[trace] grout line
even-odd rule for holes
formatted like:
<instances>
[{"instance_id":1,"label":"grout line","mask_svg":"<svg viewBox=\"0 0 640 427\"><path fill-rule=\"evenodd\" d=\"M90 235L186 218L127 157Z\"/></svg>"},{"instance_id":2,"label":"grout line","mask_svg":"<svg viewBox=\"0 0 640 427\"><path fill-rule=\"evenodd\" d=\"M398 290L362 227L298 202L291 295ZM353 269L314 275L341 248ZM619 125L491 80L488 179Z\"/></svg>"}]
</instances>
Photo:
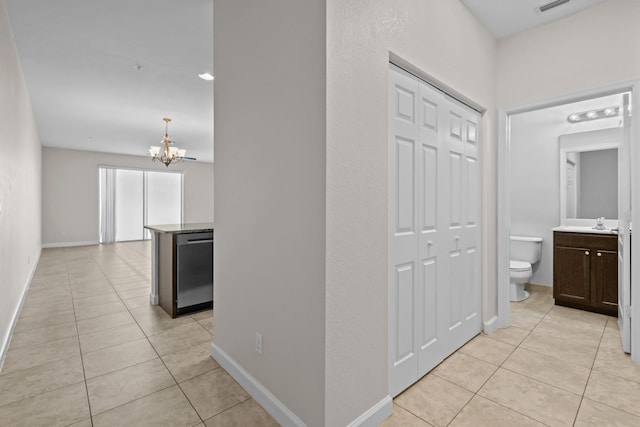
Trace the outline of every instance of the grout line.
<instances>
[{"instance_id":1,"label":"grout line","mask_svg":"<svg viewBox=\"0 0 640 427\"><path fill-rule=\"evenodd\" d=\"M131 400L100 412L95 414L92 414L92 418L116 409L134 402L147 397L152 396L157 393L164 391L175 386L177 384L172 384L172 385L165 387L144 395L135 398Z\"/></svg>"},{"instance_id":2,"label":"grout line","mask_svg":"<svg viewBox=\"0 0 640 427\"><path fill-rule=\"evenodd\" d=\"M76 325L76 337L78 341L78 350L80 354L80 358L82 369L88 410L89 410L89 419L92 427L93 427L93 419L92 415L91 402L89 396L84 360L80 343L79 333L77 323L78 322L75 311L75 304L73 300L73 294L71 291L71 299L73 310L74 318ZM67 270L67 277L68 275L68 263L65 263ZM71 288L70 280L69 282L69 287Z\"/></svg>"},{"instance_id":3,"label":"grout line","mask_svg":"<svg viewBox=\"0 0 640 427\"><path fill-rule=\"evenodd\" d=\"M596 352L592 363L589 372L580 400L580 402L578 406L578 410L575 415L572 425L575 425L581 407L585 397L584 396L590 380L598 353L602 344L602 340L603 340L606 329L606 323L609 321L607 320L602 331Z\"/></svg>"},{"instance_id":4,"label":"grout line","mask_svg":"<svg viewBox=\"0 0 640 427\"><path fill-rule=\"evenodd\" d=\"M250 396L246 399L218 413L207 419L202 421L204 423L213 419L214 418L219 416L226 412L231 410L236 407L241 405L252 399L253 398L249 395ZM222 368L218 368L216 369L220 369ZM258 404L260 407L262 406Z\"/></svg>"}]
</instances>

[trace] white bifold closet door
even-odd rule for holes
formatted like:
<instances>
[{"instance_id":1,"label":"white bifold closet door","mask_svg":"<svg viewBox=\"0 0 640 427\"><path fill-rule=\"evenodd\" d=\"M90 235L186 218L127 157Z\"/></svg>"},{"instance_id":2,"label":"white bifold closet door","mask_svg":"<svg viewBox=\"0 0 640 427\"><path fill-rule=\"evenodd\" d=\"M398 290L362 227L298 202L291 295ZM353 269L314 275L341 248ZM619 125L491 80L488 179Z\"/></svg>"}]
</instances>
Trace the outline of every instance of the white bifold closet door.
<instances>
[{"instance_id":1,"label":"white bifold closet door","mask_svg":"<svg viewBox=\"0 0 640 427\"><path fill-rule=\"evenodd\" d=\"M390 64L389 95L390 246L389 296L390 302L390 393L393 397L409 386L481 331L481 215L480 114L395 66Z\"/></svg>"}]
</instances>

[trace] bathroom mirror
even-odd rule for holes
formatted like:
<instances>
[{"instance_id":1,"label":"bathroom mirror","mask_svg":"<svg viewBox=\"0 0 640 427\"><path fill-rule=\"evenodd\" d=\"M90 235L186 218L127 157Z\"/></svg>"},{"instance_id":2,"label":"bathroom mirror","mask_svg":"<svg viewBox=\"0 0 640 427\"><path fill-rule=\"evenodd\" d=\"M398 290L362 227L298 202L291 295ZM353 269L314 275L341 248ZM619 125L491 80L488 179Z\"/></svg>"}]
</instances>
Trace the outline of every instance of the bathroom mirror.
<instances>
[{"instance_id":1,"label":"bathroom mirror","mask_svg":"<svg viewBox=\"0 0 640 427\"><path fill-rule=\"evenodd\" d=\"M621 160L621 147L623 135L620 128L602 130L564 135L560 136L560 193L561 221L562 225L583 225L585 220L590 221L603 216L608 220L617 220L619 209L619 185L620 175L618 166Z\"/></svg>"}]
</instances>

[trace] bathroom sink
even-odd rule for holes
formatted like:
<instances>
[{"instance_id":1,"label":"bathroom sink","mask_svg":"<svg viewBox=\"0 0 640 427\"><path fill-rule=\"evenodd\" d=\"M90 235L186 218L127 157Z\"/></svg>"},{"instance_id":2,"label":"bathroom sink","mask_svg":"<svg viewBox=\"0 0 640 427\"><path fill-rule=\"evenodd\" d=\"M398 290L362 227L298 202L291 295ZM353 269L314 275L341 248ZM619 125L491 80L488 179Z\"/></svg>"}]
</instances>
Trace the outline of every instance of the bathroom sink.
<instances>
[{"instance_id":1,"label":"bathroom sink","mask_svg":"<svg viewBox=\"0 0 640 427\"><path fill-rule=\"evenodd\" d=\"M559 226L552 229L554 231L568 232L581 233L606 234L616 234L617 229L606 228L602 229L595 229L594 227L586 226L568 226Z\"/></svg>"}]
</instances>

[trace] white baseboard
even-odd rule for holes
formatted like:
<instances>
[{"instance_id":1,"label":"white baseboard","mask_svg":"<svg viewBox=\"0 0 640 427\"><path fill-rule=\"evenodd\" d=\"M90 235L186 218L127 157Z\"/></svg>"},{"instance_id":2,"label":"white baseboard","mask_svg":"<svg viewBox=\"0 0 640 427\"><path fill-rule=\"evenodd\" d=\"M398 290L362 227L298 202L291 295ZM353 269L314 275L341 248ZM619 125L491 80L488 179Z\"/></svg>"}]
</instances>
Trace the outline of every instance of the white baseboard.
<instances>
[{"instance_id":1,"label":"white baseboard","mask_svg":"<svg viewBox=\"0 0 640 427\"><path fill-rule=\"evenodd\" d=\"M393 405L391 396L387 395L387 396L348 425L348 427L377 427L387 418L392 415Z\"/></svg>"},{"instance_id":2,"label":"white baseboard","mask_svg":"<svg viewBox=\"0 0 640 427\"><path fill-rule=\"evenodd\" d=\"M100 241L81 241L79 242L72 242L50 243L44 243L42 244L42 248L53 248L68 247L81 246L98 245Z\"/></svg>"},{"instance_id":3,"label":"white baseboard","mask_svg":"<svg viewBox=\"0 0 640 427\"><path fill-rule=\"evenodd\" d=\"M284 427L307 427L302 420L301 420L279 400L265 387L251 375L246 371L232 358L214 343L212 343L211 350L211 355L252 397L279 423Z\"/></svg>"},{"instance_id":4,"label":"white baseboard","mask_svg":"<svg viewBox=\"0 0 640 427\"><path fill-rule=\"evenodd\" d=\"M6 336L0 346L0 372L1 372L11 340L14 331L20 314L26 298L41 255L41 249L37 255L32 265L32 269L28 277L18 305L15 310Z\"/></svg>"},{"instance_id":5,"label":"white baseboard","mask_svg":"<svg viewBox=\"0 0 640 427\"><path fill-rule=\"evenodd\" d=\"M483 332L488 335L489 334L493 333L498 327L498 316L494 316L488 321L483 322L484 327L483 328Z\"/></svg>"}]
</instances>

